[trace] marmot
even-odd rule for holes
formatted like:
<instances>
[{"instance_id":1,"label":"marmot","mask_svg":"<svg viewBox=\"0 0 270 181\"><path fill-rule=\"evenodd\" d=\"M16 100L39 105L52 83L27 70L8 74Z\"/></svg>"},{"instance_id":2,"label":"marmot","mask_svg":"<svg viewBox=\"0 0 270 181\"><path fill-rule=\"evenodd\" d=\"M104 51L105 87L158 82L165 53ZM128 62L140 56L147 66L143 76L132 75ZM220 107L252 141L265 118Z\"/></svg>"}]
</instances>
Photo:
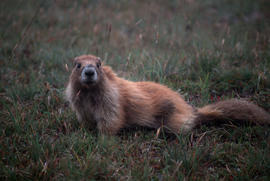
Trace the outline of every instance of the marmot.
<instances>
[{"instance_id":1,"label":"marmot","mask_svg":"<svg viewBox=\"0 0 270 181\"><path fill-rule=\"evenodd\" d=\"M100 58L92 55L82 55L74 59L75 65L70 76L66 92L66 96L76 114L79 121L85 121L92 125L96 125L100 133L109 134L116 134L120 129L131 126L136 125L154 128L158 128L162 126L168 130L176 133L189 131L196 126L205 123L224 121L249 121L258 124L270 124L270 115L261 108L251 103L245 101L234 99L214 103L198 109L194 108L185 102L178 93L173 91L165 86L152 82L134 82L123 79L117 76L110 67L103 65Z\"/></svg>"}]
</instances>

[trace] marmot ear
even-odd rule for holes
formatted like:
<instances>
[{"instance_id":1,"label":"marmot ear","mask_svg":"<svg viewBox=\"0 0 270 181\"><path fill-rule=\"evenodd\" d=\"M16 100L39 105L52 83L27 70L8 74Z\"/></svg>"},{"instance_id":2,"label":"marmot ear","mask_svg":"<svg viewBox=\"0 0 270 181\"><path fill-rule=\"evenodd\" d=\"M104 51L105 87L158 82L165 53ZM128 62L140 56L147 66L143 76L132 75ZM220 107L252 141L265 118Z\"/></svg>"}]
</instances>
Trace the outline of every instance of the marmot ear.
<instances>
[{"instance_id":1,"label":"marmot ear","mask_svg":"<svg viewBox=\"0 0 270 181\"><path fill-rule=\"evenodd\" d=\"M102 63L102 61L100 57L97 57L98 62L97 63L98 67L100 67Z\"/></svg>"},{"instance_id":2,"label":"marmot ear","mask_svg":"<svg viewBox=\"0 0 270 181\"><path fill-rule=\"evenodd\" d=\"M73 60L72 58L72 63L73 67L75 67L77 62L76 61L75 57Z\"/></svg>"}]
</instances>

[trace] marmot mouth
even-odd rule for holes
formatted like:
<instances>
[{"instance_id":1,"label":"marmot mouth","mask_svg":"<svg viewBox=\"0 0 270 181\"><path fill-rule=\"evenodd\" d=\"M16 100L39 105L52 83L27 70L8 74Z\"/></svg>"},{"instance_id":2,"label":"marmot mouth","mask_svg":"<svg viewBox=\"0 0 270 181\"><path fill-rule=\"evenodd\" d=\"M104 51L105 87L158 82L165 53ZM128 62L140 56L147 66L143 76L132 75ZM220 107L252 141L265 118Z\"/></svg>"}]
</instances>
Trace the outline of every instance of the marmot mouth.
<instances>
[{"instance_id":1,"label":"marmot mouth","mask_svg":"<svg viewBox=\"0 0 270 181\"><path fill-rule=\"evenodd\" d=\"M90 79L85 78L87 79L84 78L81 78L81 83L83 84L92 85L96 83L97 81L98 80Z\"/></svg>"}]
</instances>

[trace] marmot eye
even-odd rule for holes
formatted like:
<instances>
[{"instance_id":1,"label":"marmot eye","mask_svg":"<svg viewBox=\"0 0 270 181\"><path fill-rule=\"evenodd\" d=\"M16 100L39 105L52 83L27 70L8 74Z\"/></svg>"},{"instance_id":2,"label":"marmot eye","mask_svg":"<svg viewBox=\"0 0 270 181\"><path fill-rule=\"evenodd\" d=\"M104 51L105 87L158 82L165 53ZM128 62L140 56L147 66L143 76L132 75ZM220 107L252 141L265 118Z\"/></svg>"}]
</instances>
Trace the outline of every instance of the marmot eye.
<instances>
[{"instance_id":1,"label":"marmot eye","mask_svg":"<svg viewBox=\"0 0 270 181\"><path fill-rule=\"evenodd\" d=\"M79 63L78 62L76 66L78 69L81 68L81 64Z\"/></svg>"},{"instance_id":2,"label":"marmot eye","mask_svg":"<svg viewBox=\"0 0 270 181\"><path fill-rule=\"evenodd\" d=\"M101 65L101 63L97 63L96 67L97 66L98 69Z\"/></svg>"}]
</instances>

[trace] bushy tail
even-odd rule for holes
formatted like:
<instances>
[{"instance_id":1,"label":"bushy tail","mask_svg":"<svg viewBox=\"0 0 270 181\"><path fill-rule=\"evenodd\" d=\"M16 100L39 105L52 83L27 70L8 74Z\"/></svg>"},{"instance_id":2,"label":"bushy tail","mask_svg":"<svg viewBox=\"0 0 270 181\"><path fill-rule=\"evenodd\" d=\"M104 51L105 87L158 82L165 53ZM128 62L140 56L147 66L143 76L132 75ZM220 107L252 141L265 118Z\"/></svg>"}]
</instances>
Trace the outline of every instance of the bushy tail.
<instances>
[{"instance_id":1,"label":"bushy tail","mask_svg":"<svg viewBox=\"0 0 270 181\"><path fill-rule=\"evenodd\" d=\"M229 123L231 122L235 124L246 122L249 123L263 125L267 124L270 125L270 114L268 113L264 110L256 105L246 101L234 99L223 101L222 101L202 107L202 108L197 109L196 125L205 124L218 124Z\"/></svg>"}]
</instances>

